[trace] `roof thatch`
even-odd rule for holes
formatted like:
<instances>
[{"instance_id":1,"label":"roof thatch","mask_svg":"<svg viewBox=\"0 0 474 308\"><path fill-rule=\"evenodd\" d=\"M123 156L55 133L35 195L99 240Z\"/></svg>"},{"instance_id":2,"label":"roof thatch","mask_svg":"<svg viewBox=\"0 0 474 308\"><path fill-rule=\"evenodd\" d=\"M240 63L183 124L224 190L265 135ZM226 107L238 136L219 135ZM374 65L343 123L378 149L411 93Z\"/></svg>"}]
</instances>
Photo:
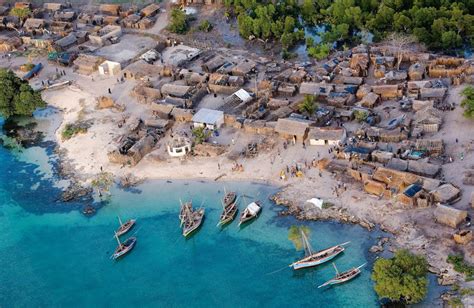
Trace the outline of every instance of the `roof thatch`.
<instances>
[{"instance_id":1,"label":"roof thatch","mask_svg":"<svg viewBox=\"0 0 474 308\"><path fill-rule=\"evenodd\" d=\"M303 82L300 87L300 94L328 96L333 90L335 85L323 83Z\"/></svg>"},{"instance_id":2,"label":"roof thatch","mask_svg":"<svg viewBox=\"0 0 474 308\"><path fill-rule=\"evenodd\" d=\"M160 10L160 6L158 4L152 3L144 8L140 11L143 16L152 16L156 15L159 11Z\"/></svg>"},{"instance_id":3,"label":"roof thatch","mask_svg":"<svg viewBox=\"0 0 474 308\"><path fill-rule=\"evenodd\" d=\"M436 177L441 170L441 166L433 164L427 162L412 160L408 162L408 171L419 175L431 177Z\"/></svg>"},{"instance_id":4,"label":"roof thatch","mask_svg":"<svg viewBox=\"0 0 474 308\"><path fill-rule=\"evenodd\" d=\"M360 105L364 107L371 108L372 108L375 106L379 99L379 95L378 95L375 93L371 92L364 96L364 98L360 101Z\"/></svg>"},{"instance_id":5,"label":"roof thatch","mask_svg":"<svg viewBox=\"0 0 474 308\"><path fill-rule=\"evenodd\" d=\"M308 129L309 125L309 123L304 121L299 120L290 118L286 118L284 119L278 119L275 129L275 132L285 135L290 136L296 136L299 138L304 138Z\"/></svg>"},{"instance_id":6,"label":"roof thatch","mask_svg":"<svg viewBox=\"0 0 474 308\"><path fill-rule=\"evenodd\" d=\"M453 228L455 228L465 220L467 216L467 211L460 210L450 207L443 205L438 205L435 210L434 213L435 219L440 223L444 224Z\"/></svg>"},{"instance_id":7,"label":"roof thatch","mask_svg":"<svg viewBox=\"0 0 474 308\"><path fill-rule=\"evenodd\" d=\"M180 85L174 84L164 84L161 88L161 93L164 95L170 95L176 97L184 97L189 94L192 88L191 86Z\"/></svg>"},{"instance_id":8,"label":"roof thatch","mask_svg":"<svg viewBox=\"0 0 474 308\"><path fill-rule=\"evenodd\" d=\"M310 128L308 135L309 140L310 139L319 140L338 141L342 141L344 138L345 130L341 128L330 128L312 127L314 128Z\"/></svg>"},{"instance_id":9,"label":"roof thatch","mask_svg":"<svg viewBox=\"0 0 474 308\"><path fill-rule=\"evenodd\" d=\"M461 196L461 190L453 185L449 183L440 186L431 192L433 196L435 202L448 203L454 202L456 200Z\"/></svg>"}]
</instances>

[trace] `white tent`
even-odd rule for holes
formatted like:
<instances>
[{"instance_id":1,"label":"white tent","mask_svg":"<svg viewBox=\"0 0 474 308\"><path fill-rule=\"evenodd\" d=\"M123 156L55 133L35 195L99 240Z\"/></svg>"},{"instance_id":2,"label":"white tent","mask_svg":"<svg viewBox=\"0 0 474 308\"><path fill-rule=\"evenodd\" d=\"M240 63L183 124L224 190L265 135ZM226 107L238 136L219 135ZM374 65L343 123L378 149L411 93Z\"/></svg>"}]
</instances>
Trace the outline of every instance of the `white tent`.
<instances>
[{"instance_id":1,"label":"white tent","mask_svg":"<svg viewBox=\"0 0 474 308\"><path fill-rule=\"evenodd\" d=\"M305 202L313 204L314 206L320 208L318 209L322 209L323 203L324 203L322 199L314 198L308 200Z\"/></svg>"}]
</instances>

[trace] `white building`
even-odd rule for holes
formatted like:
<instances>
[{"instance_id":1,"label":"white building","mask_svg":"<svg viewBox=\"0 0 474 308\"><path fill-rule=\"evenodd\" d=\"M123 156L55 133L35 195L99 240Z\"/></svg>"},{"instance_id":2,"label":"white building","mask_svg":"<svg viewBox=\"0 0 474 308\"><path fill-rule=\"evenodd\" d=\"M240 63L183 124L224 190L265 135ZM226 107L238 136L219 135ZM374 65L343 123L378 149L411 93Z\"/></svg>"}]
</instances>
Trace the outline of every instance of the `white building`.
<instances>
[{"instance_id":1,"label":"white building","mask_svg":"<svg viewBox=\"0 0 474 308\"><path fill-rule=\"evenodd\" d=\"M192 120L194 124L194 127L202 127L207 128L213 130L218 128L224 124L224 115L223 111L216 110L204 108L202 108L193 116Z\"/></svg>"},{"instance_id":2,"label":"white building","mask_svg":"<svg viewBox=\"0 0 474 308\"><path fill-rule=\"evenodd\" d=\"M180 157L184 156L191 151L191 142L188 138L182 137L177 137L169 143L168 142L167 148L168 154L172 157Z\"/></svg>"},{"instance_id":3,"label":"white building","mask_svg":"<svg viewBox=\"0 0 474 308\"><path fill-rule=\"evenodd\" d=\"M336 145L340 144L344 142L346 138L346 132L344 128L326 128L314 127L309 130L308 137L310 145Z\"/></svg>"},{"instance_id":4,"label":"white building","mask_svg":"<svg viewBox=\"0 0 474 308\"><path fill-rule=\"evenodd\" d=\"M99 65L98 70L100 75L107 75L112 76L119 75L121 70L121 66L120 63L106 60L103 63Z\"/></svg>"}]
</instances>

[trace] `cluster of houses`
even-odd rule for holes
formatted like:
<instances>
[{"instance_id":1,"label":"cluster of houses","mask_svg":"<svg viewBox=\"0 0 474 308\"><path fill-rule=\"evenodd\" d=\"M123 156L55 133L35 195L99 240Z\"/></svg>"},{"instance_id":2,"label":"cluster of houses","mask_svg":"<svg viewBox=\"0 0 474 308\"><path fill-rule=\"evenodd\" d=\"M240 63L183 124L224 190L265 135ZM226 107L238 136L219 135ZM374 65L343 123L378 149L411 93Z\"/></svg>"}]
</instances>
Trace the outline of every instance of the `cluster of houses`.
<instances>
[{"instance_id":1,"label":"cluster of houses","mask_svg":"<svg viewBox=\"0 0 474 308\"><path fill-rule=\"evenodd\" d=\"M102 4L88 12L72 7L70 3L44 3L41 7L34 6L28 2L15 2L13 6L0 6L0 30L10 30L9 33L0 35L0 51L13 51L22 45L59 51L65 51L74 46L88 42L92 45L101 46L117 42L122 34L122 29L126 28L135 29L146 29L151 27L155 24L160 5L153 3L140 9L134 5L124 8L118 4ZM31 13L26 19L22 20L10 13L13 8L27 8Z\"/></svg>"}]
</instances>

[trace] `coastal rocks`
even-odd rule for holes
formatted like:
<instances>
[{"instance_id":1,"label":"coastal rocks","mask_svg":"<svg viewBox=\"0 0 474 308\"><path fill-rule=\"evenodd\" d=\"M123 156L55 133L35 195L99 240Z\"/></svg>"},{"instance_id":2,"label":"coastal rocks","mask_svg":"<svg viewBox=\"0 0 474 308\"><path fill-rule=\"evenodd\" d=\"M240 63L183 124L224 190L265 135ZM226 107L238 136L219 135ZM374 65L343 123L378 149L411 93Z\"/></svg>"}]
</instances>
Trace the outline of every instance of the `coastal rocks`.
<instances>
[{"instance_id":1,"label":"coastal rocks","mask_svg":"<svg viewBox=\"0 0 474 308\"><path fill-rule=\"evenodd\" d=\"M88 187L84 187L76 183L75 184L71 184L61 195L61 201L65 202L69 202L75 200L81 200L90 199L91 197L92 191L93 193L92 188Z\"/></svg>"},{"instance_id":2,"label":"coastal rocks","mask_svg":"<svg viewBox=\"0 0 474 308\"><path fill-rule=\"evenodd\" d=\"M123 189L133 187L138 185L144 182L144 179L140 178L137 177L132 174L128 174L123 176L118 180L118 186Z\"/></svg>"},{"instance_id":3,"label":"coastal rocks","mask_svg":"<svg viewBox=\"0 0 474 308\"><path fill-rule=\"evenodd\" d=\"M437 280L439 285L445 286L449 285L453 285L457 281L456 277L454 277L448 274L443 272L438 275L438 279Z\"/></svg>"},{"instance_id":4,"label":"coastal rocks","mask_svg":"<svg viewBox=\"0 0 474 308\"><path fill-rule=\"evenodd\" d=\"M378 242L377 245L372 246L369 250L372 253L379 253L384 251L384 246L389 240L390 239L386 237L382 237Z\"/></svg>"}]
</instances>

